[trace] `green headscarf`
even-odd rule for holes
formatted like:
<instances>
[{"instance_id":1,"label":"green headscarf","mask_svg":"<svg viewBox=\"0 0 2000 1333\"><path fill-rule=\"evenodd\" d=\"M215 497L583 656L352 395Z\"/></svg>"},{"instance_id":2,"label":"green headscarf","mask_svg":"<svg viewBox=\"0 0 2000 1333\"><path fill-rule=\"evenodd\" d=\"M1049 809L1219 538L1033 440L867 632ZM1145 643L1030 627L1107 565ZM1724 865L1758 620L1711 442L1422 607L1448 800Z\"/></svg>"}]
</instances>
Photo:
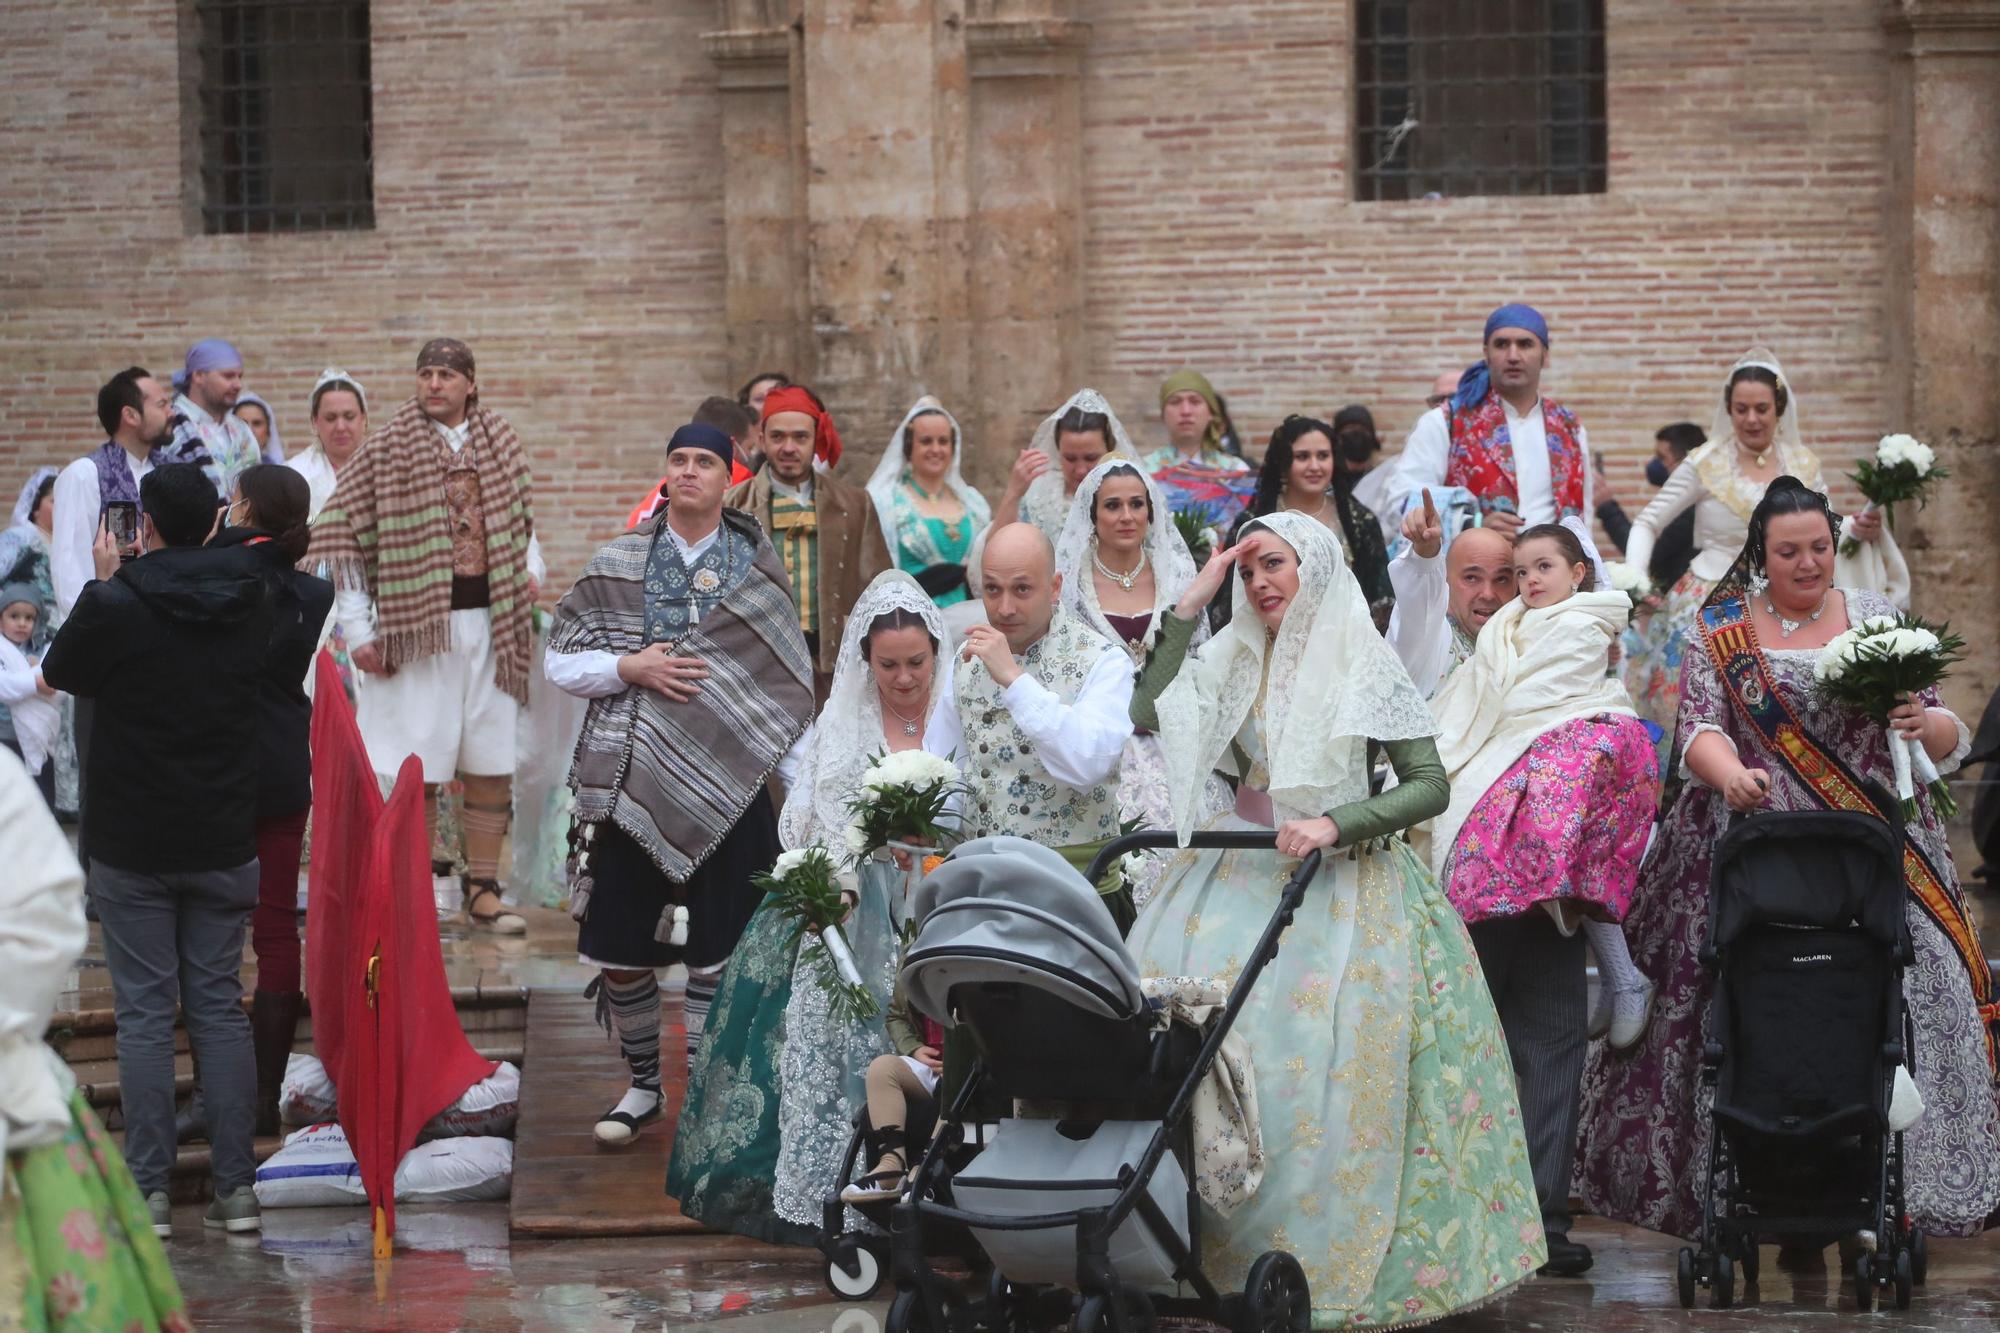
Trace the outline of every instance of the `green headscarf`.
<instances>
[{"instance_id":1,"label":"green headscarf","mask_svg":"<svg viewBox=\"0 0 2000 1333\"><path fill-rule=\"evenodd\" d=\"M1205 376L1191 369L1182 369L1163 380L1159 394L1159 408L1163 412L1170 397L1177 392L1193 391L1201 395L1210 410L1211 417L1202 439L1201 448L1203 452L1219 452L1223 425L1223 415L1218 394Z\"/></svg>"}]
</instances>

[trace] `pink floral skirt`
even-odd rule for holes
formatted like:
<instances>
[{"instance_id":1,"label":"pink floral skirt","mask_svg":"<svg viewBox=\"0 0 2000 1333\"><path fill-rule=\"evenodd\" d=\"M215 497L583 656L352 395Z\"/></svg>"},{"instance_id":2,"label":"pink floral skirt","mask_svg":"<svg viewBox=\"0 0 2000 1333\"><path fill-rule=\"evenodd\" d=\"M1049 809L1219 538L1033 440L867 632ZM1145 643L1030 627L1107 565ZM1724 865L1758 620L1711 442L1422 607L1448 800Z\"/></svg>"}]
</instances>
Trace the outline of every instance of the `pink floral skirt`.
<instances>
[{"instance_id":1,"label":"pink floral skirt","mask_svg":"<svg viewBox=\"0 0 2000 1333\"><path fill-rule=\"evenodd\" d=\"M1549 899L1569 899L1591 916L1622 922L1630 905L1661 787L1658 754L1644 725L1634 717L1607 715L1566 722L1544 734L1484 794L1461 829L1446 871L1446 895L1468 923L1518 914Z\"/></svg>"}]
</instances>

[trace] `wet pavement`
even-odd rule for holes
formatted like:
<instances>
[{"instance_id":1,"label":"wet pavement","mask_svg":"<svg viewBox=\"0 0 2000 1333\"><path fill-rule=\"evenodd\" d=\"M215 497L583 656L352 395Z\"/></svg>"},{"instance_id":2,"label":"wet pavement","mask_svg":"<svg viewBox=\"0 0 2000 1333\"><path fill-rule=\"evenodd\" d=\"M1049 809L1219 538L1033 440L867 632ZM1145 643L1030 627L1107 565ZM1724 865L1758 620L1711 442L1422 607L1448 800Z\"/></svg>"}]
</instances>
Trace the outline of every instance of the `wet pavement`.
<instances>
[{"instance_id":1,"label":"wet pavement","mask_svg":"<svg viewBox=\"0 0 2000 1333\"><path fill-rule=\"evenodd\" d=\"M887 1303L837 1304L824 1290L817 1253L720 1236L633 1240L509 1241L504 1203L399 1209L399 1252L379 1276L370 1255L367 1220L362 1209L272 1210L262 1237L227 1237L201 1231L198 1208L179 1209L168 1250L200 1328L236 1330L477 1330L507 1333L661 1332L698 1326L750 1330L880 1333ZM1872 1319L1902 1330L1992 1330L2000 1326L2000 1236L1933 1243L1930 1281L1907 1312L1859 1315L1833 1264L1805 1274L1778 1271L1774 1249L1766 1248L1760 1289L1738 1293L1738 1309L1680 1311L1672 1281L1676 1241L1585 1219L1572 1234L1595 1248L1598 1264L1583 1280L1537 1279L1490 1307L1446 1320L1435 1328L1478 1333L1525 1330L1793 1329Z\"/></svg>"}]
</instances>

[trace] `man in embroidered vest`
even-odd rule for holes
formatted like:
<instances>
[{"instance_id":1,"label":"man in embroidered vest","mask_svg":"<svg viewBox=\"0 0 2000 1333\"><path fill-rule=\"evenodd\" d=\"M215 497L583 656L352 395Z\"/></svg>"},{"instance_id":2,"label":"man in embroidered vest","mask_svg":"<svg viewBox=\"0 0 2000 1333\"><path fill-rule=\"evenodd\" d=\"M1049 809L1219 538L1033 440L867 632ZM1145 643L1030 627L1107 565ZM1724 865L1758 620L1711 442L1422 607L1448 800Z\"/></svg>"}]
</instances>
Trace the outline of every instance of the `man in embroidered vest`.
<instances>
[{"instance_id":1,"label":"man in embroidered vest","mask_svg":"<svg viewBox=\"0 0 2000 1333\"><path fill-rule=\"evenodd\" d=\"M1388 567L1396 601L1385 637L1426 699L1434 694L1448 675L1470 656L1475 638L1492 614L1516 595L1512 542L1491 528L1472 528L1458 534L1445 552L1441 519L1426 490L1420 507L1412 508L1401 528L1410 543Z\"/></svg>"},{"instance_id":2,"label":"man in embroidered vest","mask_svg":"<svg viewBox=\"0 0 2000 1333\"><path fill-rule=\"evenodd\" d=\"M1081 870L1120 826L1116 787L1119 760L1133 729L1129 714L1134 679L1126 651L1059 607L1060 578L1049 539L1031 524L1013 523L991 532L980 567L980 590L989 624L968 628L954 685L954 709L939 713L944 751L955 754L969 786L965 823L968 838L1005 834L1025 837L1060 851ZM1105 903L1123 931L1136 915L1121 876Z\"/></svg>"},{"instance_id":3,"label":"man in embroidered vest","mask_svg":"<svg viewBox=\"0 0 2000 1333\"><path fill-rule=\"evenodd\" d=\"M1483 524L1510 538L1527 525L1555 522L1567 515L1591 515L1591 473L1587 437L1573 412L1541 394L1540 380L1549 358L1549 332L1544 317L1530 306L1510 303L1494 311L1485 324L1484 359L1464 372L1451 399L1424 414L1407 442L1387 492L1406 513L1422 488L1462 487L1470 491L1480 506Z\"/></svg>"},{"instance_id":4,"label":"man in embroidered vest","mask_svg":"<svg viewBox=\"0 0 2000 1333\"><path fill-rule=\"evenodd\" d=\"M1585 941L1581 933L1564 934L1546 912L1530 912L1470 924L1468 931L1479 957L1515 1062L1522 1114L1549 1252L1543 1275L1578 1276L1593 1266L1589 1247L1568 1239L1570 1179L1575 1150L1589 1015L1582 1003ZM1494 528L1470 528L1456 535L1440 560L1444 530L1427 488L1405 518L1402 530L1411 543L1389 568L1397 599L1386 638L1427 698L1472 651L1475 639L1494 612L1516 595L1512 541Z\"/></svg>"},{"instance_id":5,"label":"man in embroidered vest","mask_svg":"<svg viewBox=\"0 0 2000 1333\"><path fill-rule=\"evenodd\" d=\"M242 392L243 360L236 348L224 339L212 338L198 341L189 348L183 368L173 375L175 427L173 438L156 463L189 462L200 464L223 498L228 498L237 475L265 459L253 431L233 410ZM282 456L267 461L283 462Z\"/></svg>"},{"instance_id":6,"label":"man in embroidered vest","mask_svg":"<svg viewBox=\"0 0 2000 1333\"><path fill-rule=\"evenodd\" d=\"M669 441L666 508L600 550L557 608L544 661L549 680L573 695L590 699L570 778L576 797L571 913L579 922L578 953L600 971L585 993L597 997L600 1022L617 1034L631 1074L631 1088L596 1122L595 1137L605 1144L625 1144L661 1113L659 969L682 961L689 975L684 1003L688 1060L694 1058L722 969L762 895L749 882L778 856L778 834L766 780L790 759L813 717L812 667L780 555L750 515L723 507L733 452L728 436L713 426L690 422Z\"/></svg>"},{"instance_id":7,"label":"man in embroidered vest","mask_svg":"<svg viewBox=\"0 0 2000 1333\"><path fill-rule=\"evenodd\" d=\"M829 688L846 617L865 587L891 564L873 501L865 492L815 468L816 459L830 469L840 457L841 443L832 419L815 395L801 386L785 385L769 390L762 409L764 464L754 478L730 488L725 503L752 515L764 528L779 552L798 608L798 620L815 663L815 699L823 703Z\"/></svg>"},{"instance_id":8,"label":"man in embroidered vest","mask_svg":"<svg viewBox=\"0 0 2000 1333\"><path fill-rule=\"evenodd\" d=\"M463 783L464 910L469 923L505 934L525 933L525 920L504 907L498 879L499 858L510 820L518 709L526 705L531 636L529 613L545 571L534 533L527 457L517 435L504 417L480 404L471 349L455 339L426 342L417 359L417 393L348 460L315 527L307 564L337 584L336 614L355 666L372 677L358 696L357 721L376 771L391 778L412 752L422 761L435 874L450 877L456 866L436 851L437 786L457 778Z\"/></svg>"}]
</instances>

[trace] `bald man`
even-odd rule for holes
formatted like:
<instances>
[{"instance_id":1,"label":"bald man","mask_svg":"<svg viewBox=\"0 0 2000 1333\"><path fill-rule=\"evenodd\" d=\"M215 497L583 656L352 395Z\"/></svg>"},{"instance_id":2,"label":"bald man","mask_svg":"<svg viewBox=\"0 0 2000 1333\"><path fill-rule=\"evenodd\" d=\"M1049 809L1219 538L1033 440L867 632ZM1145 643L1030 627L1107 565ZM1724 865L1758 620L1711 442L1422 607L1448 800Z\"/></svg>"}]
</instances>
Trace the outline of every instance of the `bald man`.
<instances>
[{"instance_id":1,"label":"bald man","mask_svg":"<svg viewBox=\"0 0 2000 1333\"><path fill-rule=\"evenodd\" d=\"M954 679L954 709L944 711L933 725L944 729L944 752L955 754L969 786L966 837L1015 834L1055 848L1081 869L1120 826L1116 787L1119 759L1133 729L1129 716L1134 674L1125 651L1061 608L1053 547L1038 527L1016 522L994 529L985 540L978 585L988 623L967 629ZM1107 907L1124 930L1134 916L1128 889L1107 896Z\"/></svg>"},{"instance_id":2,"label":"bald man","mask_svg":"<svg viewBox=\"0 0 2000 1333\"><path fill-rule=\"evenodd\" d=\"M1425 697L1434 693L1453 669L1471 655L1474 639L1494 612L1515 596L1512 540L1489 528L1471 528L1456 535L1445 552L1443 524L1427 489L1405 518L1401 529L1411 545L1391 563L1389 572L1396 600L1386 637Z\"/></svg>"}]
</instances>

